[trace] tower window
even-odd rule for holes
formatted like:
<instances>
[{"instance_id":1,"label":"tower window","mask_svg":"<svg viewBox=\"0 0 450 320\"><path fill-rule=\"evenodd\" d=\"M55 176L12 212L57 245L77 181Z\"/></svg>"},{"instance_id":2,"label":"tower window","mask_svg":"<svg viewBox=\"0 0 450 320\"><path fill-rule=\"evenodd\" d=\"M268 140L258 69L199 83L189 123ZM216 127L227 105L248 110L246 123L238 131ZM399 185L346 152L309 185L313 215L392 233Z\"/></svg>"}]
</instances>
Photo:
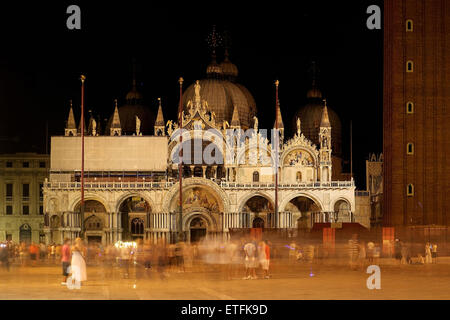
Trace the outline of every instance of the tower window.
<instances>
[{"instance_id":1,"label":"tower window","mask_svg":"<svg viewBox=\"0 0 450 320\"><path fill-rule=\"evenodd\" d=\"M412 32L413 30L413 21L410 19L406 21L406 31L408 32Z\"/></svg>"},{"instance_id":2,"label":"tower window","mask_svg":"<svg viewBox=\"0 0 450 320\"><path fill-rule=\"evenodd\" d=\"M11 161L7 161L9 162L6 162L6 167L8 168L12 168L13 167L13 163Z\"/></svg>"},{"instance_id":3,"label":"tower window","mask_svg":"<svg viewBox=\"0 0 450 320\"><path fill-rule=\"evenodd\" d=\"M414 196L414 185L412 184L408 184L407 189L407 196Z\"/></svg>"},{"instance_id":4,"label":"tower window","mask_svg":"<svg viewBox=\"0 0 450 320\"><path fill-rule=\"evenodd\" d=\"M414 67L413 65L413 61L407 61L406 66L407 73L408 72L413 72Z\"/></svg>"},{"instance_id":5,"label":"tower window","mask_svg":"<svg viewBox=\"0 0 450 320\"><path fill-rule=\"evenodd\" d=\"M8 215L12 215L13 213L13 209L12 205L7 205L6 208L6 214Z\"/></svg>"},{"instance_id":6,"label":"tower window","mask_svg":"<svg viewBox=\"0 0 450 320\"><path fill-rule=\"evenodd\" d=\"M27 205L25 205L22 207L22 211L23 215L29 215L29 206Z\"/></svg>"},{"instance_id":7,"label":"tower window","mask_svg":"<svg viewBox=\"0 0 450 320\"><path fill-rule=\"evenodd\" d=\"M407 146L407 154L409 155L413 155L414 153L414 144L412 143L408 143Z\"/></svg>"},{"instance_id":8,"label":"tower window","mask_svg":"<svg viewBox=\"0 0 450 320\"><path fill-rule=\"evenodd\" d=\"M254 173L253 171L253 182L259 182L259 172L255 171Z\"/></svg>"},{"instance_id":9,"label":"tower window","mask_svg":"<svg viewBox=\"0 0 450 320\"><path fill-rule=\"evenodd\" d=\"M406 111L409 115L410 114L414 113L414 106L413 102L407 102L406 107Z\"/></svg>"},{"instance_id":10,"label":"tower window","mask_svg":"<svg viewBox=\"0 0 450 320\"><path fill-rule=\"evenodd\" d=\"M296 178L297 182L301 182L302 180L302 175L300 171L299 170L296 174Z\"/></svg>"}]
</instances>

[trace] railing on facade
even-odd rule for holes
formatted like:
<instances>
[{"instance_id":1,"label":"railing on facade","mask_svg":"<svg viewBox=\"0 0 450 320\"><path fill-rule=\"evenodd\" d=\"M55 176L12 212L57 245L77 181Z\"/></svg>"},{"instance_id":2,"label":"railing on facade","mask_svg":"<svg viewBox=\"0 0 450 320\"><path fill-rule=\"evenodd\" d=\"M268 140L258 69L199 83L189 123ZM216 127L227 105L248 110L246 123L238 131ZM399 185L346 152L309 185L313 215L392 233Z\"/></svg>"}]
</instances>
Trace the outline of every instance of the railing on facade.
<instances>
[{"instance_id":1,"label":"railing on facade","mask_svg":"<svg viewBox=\"0 0 450 320\"><path fill-rule=\"evenodd\" d=\"M369 196L369 192L367 191L361 191L357 190L356 192L355 190L355 196Z\"/></svg>"},{"instance_id":2,"label":"railing on facade","mask_svg":"<svg viewBox=\"0 0 450 320\"><path fill-rule=\"evenodd\" d=\"M86 182L84 185L85 189L133 189L133 190L140 189L168 189L176 183L172 181L167 182L163 182L90 182ZM334 181L330 182L309 182L301 183L279 184L279 188L285 189L312 188L343 188L354 187L354 181ZM241 183L221 181L217 183L223 188L236 189L272 189L276 186L272 183L259 183L255 182L249 183ZM81 188L81 182L48 182L44 184L47 189L77 189Z\"/></svg>"},{"instance_id":3,"label":"railing on facade","mask_svg":"<svg viewBox=\"0 0 450 320\"><path fill-rule=\"evenodd\" d=\"M285 184L281 183L277 187L286 189L293 188L334 188L345 187L345 188L354 186L354 181L333 181L329 182L315 182L293 183ZM271 189L275 187L274 183L259 183L255 182L249 183L227 182L221 182L220 185L222 188L243 189L255 188L256 189Z\"/></svg>"},{"instance_id":4,"label":"railing on facade","mask_svg":"<svg viewBox=\"0 0 450 320\"><path fill-rule=\"evenodd\" d=\"M13 199L13 197L11 196L6 196L6 201L12 201Z\"/></svg>"}]
</instances>

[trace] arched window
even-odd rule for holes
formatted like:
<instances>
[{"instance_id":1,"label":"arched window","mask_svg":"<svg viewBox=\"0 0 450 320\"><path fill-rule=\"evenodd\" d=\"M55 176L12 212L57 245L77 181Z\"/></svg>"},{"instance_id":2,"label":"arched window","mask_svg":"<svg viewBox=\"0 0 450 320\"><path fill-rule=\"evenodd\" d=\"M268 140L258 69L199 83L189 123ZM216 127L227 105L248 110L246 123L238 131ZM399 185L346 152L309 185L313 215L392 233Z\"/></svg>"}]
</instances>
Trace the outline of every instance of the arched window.
<instances>
[{"instance_id":1,"label":"arched window","mask_svg":"<svg viewBox=\"0 0 450 320\"><path fill-rule=\"evenodd\" d=\"M407 189L407 196L414 196L414 185L412 184L408 184Z\"/></svg>"},{"instance_id":2,"label":"arched window","mask_svg":"<svg viewBox=\"0 0 450 320\"><path fill-rule=\"evenodd\" d=\"M296 174L296 180L297 182L301 182L302 180L302 175L300 171L299 170Z\"/></svg>"},{"instance_id":3,"label":"arched window","mask_svg":"<svg viewBox=\"0 0 450 320\"><path fill-rule=\"evenodd\" d=\"M253 182L259 182L259 173L260 172L257 171L253 172Z\"/></svg>"},{"instance_id":4,"label":"arched window","mask_svg":"<svg viewBox=\"0 0 450 320\"><path fill-rule=\"evenodd\" d=\"M413 21L411 19L407 19L409 20L406 20L406 31L408 32L412 32L413 30Z\"/></svg>"},{"instance_id":5,"label":"arched window","mask_svg":"<svg viewBox=\"0 0 450 320\"><path fill-rule=\"evenodd\" d=\"M409 72L413 72L414 70L414 66L413 61L409 60L408 62L407 60L406 67L406 71Z\"/></svg>"},{"instance_id":6,"label":"arched window","mask_svg":"<svg viewBox=\"0 0 450 320\"><path fill-rule=\"evenodd\" d=\"M144 234L144 220L141 218L134 218L131 222L131 233L134 234Z\"/></svg>"},{"instance_id":7,"label":"arched window","mask_svg":"<svg viewBox=\"0 0 450 320\"><path fill-rule=\"evenodd\" d=\"M414 144L412 143L408 143L407 146L407 154L409 155L413 155L414 153Z\"/></svg>"},{"instance_id":8,"label":"arched window","mask_svg":"<svg viewBox=\"0 0 450 320\"><path fill-rule=\"evenodd\" d=\"M410 114L414 113L414 103L412 102L407 102L406 105L406 111L409 115Z\"/></svg>"}]
</instances>

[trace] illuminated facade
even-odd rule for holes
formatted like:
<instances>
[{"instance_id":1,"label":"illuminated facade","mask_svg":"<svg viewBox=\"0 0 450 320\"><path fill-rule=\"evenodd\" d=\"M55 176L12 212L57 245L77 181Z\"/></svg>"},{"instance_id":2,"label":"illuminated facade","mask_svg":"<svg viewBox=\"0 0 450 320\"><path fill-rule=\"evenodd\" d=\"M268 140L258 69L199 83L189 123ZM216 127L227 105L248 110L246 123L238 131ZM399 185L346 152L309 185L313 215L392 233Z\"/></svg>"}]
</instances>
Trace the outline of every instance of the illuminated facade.
<instances>
[{"instance_id":1,"label":"illuminated facade","mask_svg":"<svg viewBox=\"0 0 450 320\"><path fill-rule=\"evenodd\" d=\"M197 81L185 90L183 97L182 130L183 149L182 214L180 219L178 165L180 127L175 120L164 121L161 99L151 135L139 116L126 114L117 104L104 133L97 132L95 120L89 120L85 138L85 214L80 216L80 193L81 141L71 106L64 136L52 137L51 150L51 167L49 179L44 185L45 229L48 241L60 241L66 237L72 238L82 234L86 239L106 243L141 238L155 241L160 238L173 241L181 234L189 241L196 241L204 237L228 239L230 230L255 227L293 229L310 228L314 222L358 222L367 219L358 215L355 209L355 186L353 181L333 181L332 142L332 130L326 100L322 102L317 144L313 144L303 133L300 117L296 122L297 131L292 138L285 138L281 109L277 108L277 118L280 135L278 152L272 143L271 130L265 131L259 128L254 99L246 88L236 82L237 70L227 57L221 65L214 61L208 66L206 79ZM122 118L124 114L135 121L134 132L123 133ZM278 214L275 214L275 162L278 153ZM134 104L143 97L135 95ZM131 101L127 97L128 109Z\"/></svg>"}]
</instances>

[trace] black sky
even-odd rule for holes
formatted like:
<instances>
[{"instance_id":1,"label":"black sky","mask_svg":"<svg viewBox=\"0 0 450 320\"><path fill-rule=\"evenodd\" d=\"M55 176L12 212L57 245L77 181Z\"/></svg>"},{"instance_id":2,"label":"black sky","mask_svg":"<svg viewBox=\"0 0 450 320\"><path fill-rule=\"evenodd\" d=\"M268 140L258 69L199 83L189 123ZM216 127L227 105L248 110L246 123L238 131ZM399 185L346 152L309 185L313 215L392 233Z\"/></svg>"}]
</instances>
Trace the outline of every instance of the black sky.
<instances>
[{"instance_id":1,"label":"black sky","mask_svg":"<svg viewBox=\"0 0 450 320\"><path fill-rule=\"evenodd\" d=\"M178 77L183 76L186 87L197 79L203 78L210 56L205 40L214 23L219 31L229 30L232 38L231 59L239 68L240 82L248 88L256 100L261 129L273 126L274 80L280 79L280 103L285 124L289 126L296 111L304 104L306 92L310 85L310 78L307 71L312 60L317 61L320 71L320 86L329 106L337 112L343 122L343 146L344 158L349 159L349 124L353 121L353 159L356 183L360 189L365 187L365 160L370 152L382 152L382 31L366 29L367 7L372 4L382 5L382 1L306 1L265 3L261 2L177 2L123 1L116 3L96 1L86 2L22 2L3 6L0 15L1 48L0 55L0 152L46 152L46 124L50 136L63 134L70 98L74 101L76 119L79 119L80 84L79 77L81 73L86 75L86 107L103 118L111 116L115 97L122 103L131 85L131 61L134 56L137 61L137 78L147 104L157 113L156 97L162 97L165 118L175 118L178 98ZM82 30L68 30L66 26L66 7L77 3L81 8Z\"/></svg>"}]
</instances>

